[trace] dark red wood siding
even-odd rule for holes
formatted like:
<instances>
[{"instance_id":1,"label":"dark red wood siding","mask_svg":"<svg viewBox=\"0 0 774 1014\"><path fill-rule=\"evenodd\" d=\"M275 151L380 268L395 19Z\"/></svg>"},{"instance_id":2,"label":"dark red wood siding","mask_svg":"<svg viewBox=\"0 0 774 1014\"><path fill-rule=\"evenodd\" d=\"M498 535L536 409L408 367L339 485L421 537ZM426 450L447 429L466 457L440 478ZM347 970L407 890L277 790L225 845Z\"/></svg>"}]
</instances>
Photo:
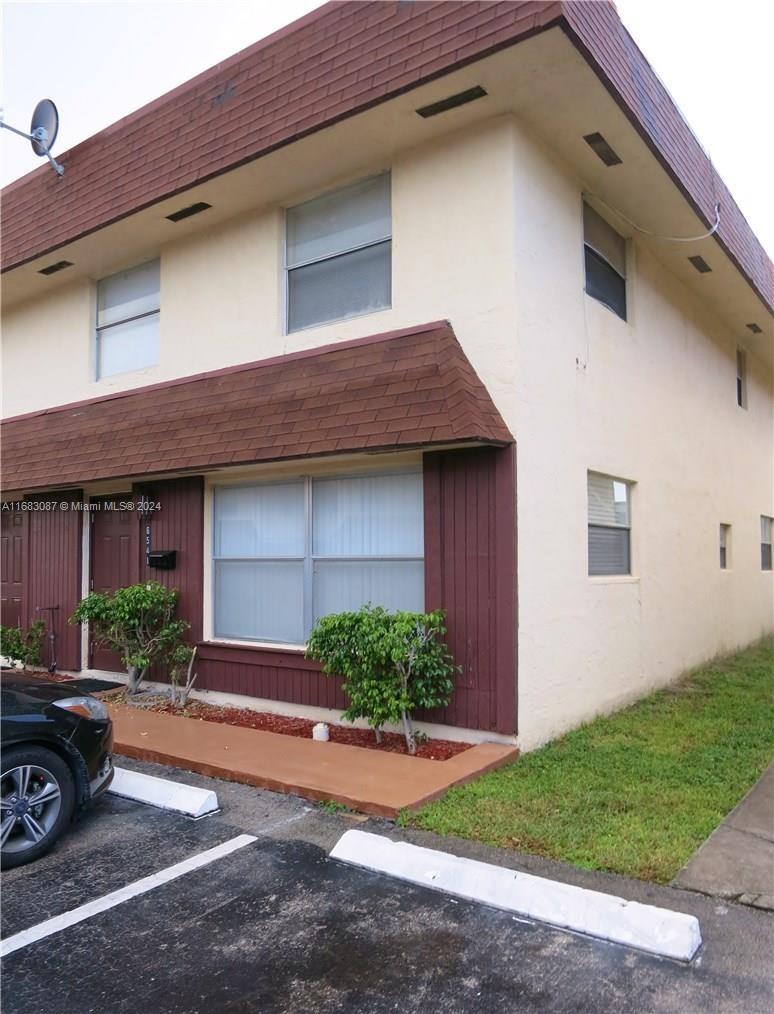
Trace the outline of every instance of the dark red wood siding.
<instances>
[{"instance_id":1,"label":"dark red wood siding","mask_svg":"<svg viewBox=\"0 0 774 1014\"><path fill-rule=\"evenodd\" d=\"M178 616L191 624L191 639L198 642L202 636L203 586L203 542L204 508L203 478L197 476L135 486L135 500L144 498L151 503L160 503L160 508L138 518L139 580L154 579L171 588L176 588L180 593ZM176 550L176 567L172 570L164 570L148 567L146 561L146 537L149 533L151 550Z\"/></svg>"},{"instance_id":2,"label":"dark red wood siding","mask_svg":"<svg viewBox=\"0 0 774 1014\"><path fill-rule=\"evenodd\" d=\"M23 622L26 626L38 619L45 620L47 635L52 625L57 638L56 651L59 669L77 669L81 667L81 646L80 627L67 623L81 597L82 525L82 511L57 509L30 511L28 525L26 613ZM81 501L81 491L58 492L51 497L70 504ZM43 663L48 663L48 646L44 645ZM57 606L54 612L41 611L42 607Z\"/></svg>"},{"instance_id":3,"label":"dark red wood siding","mask_svg":"<svg viewBox=\"0 0 774 1014\"><path fill-rule=\"evenodd\" d=\"M0 550L0 584L1 588L0 625L14 627L21 625L26 617L25 589L28 515L25 511L11 509L11 505L4 505L1 518L2 534Z\"/></svg>"},{"instance_id":4,"label":"dark red wood siding","mask_svg":"<svg viewBox=\"0 0 774 1014\"><path fill-rule=\"evenodd\" d=\"M515 447L500 449L485 448L426 454L424 461L425 489L425 577L427 610L439 608L446 610L447 642L456 663L463 669L455 680L455 690L450 706L425 717L448 724L507 733L516 732L516 592Z\"/></svg>"},{"instance_id":5,"label":"dark red wood siding","mask_svg":"<svg viewBox=\"0 0 774 1014\"><path fill-rule=\"evenodd\" d=\"M515 451L511 448L486 448L425 454L425 540L426 608L446 608L449 646L462 669L451 704L446 709L419 717L449 724L505 733L516 732L516 670ZM297 652L203 643L199 648L198 687L317 707L343 708L346 703L337 679L323 677L317 664L304 659Z\"/></svg>"}]
</instances>

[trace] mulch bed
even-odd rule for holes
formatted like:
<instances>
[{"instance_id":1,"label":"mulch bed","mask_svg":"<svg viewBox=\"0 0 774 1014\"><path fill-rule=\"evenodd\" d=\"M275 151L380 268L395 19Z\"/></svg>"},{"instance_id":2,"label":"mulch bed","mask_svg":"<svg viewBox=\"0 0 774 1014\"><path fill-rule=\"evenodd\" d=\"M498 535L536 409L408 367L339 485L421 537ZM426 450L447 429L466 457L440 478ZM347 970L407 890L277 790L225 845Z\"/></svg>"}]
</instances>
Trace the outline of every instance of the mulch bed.
<instances>
[{"instance_id":1,"label":"mulch bed","mask_svg":"<svg viewBox=\"0 0 774 1014\"><path fill-rule=\"evenodd\" d=\"M116 691L102 696L111 703L129 703L163 714L171 714L195 719L310 739L315 721L307 719L254 711L250 709L212 705L198 700L190 700L184 709L175 708L164 695L143 695L130 702L125 691ZM372 730L329 724L329 735L332 742L387 752L406 754L407 750L404 736L394 733L383 732L381 744L377 744ZM429 760L444 761L470 748L471 744L444 740L430 739L418 746L415 756Z\"/></svg>"}]
</instances>

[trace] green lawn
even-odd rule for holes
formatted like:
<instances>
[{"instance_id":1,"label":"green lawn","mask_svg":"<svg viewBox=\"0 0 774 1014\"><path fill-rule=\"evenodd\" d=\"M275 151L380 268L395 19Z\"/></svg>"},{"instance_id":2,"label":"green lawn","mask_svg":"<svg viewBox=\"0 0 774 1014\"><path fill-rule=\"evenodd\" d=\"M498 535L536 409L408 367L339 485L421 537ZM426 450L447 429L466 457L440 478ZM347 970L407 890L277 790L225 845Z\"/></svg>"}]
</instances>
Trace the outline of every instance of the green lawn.
<instances>
[{"instance_id":1,"label":"green lawn","mask_svg":"<svg viewBox=\"0 0 774 1014\"><path fill-rule=\"evenodd\" d=\"M774 756L774 641L768 640L737 655L709 664L675 684L612 716L601 718L466 786L451 790L445 797L404 820L425 829L562 860L588 869L603 870L663 883L670 881L699 845L751 787Z\"/></svg>"}]
</instances>

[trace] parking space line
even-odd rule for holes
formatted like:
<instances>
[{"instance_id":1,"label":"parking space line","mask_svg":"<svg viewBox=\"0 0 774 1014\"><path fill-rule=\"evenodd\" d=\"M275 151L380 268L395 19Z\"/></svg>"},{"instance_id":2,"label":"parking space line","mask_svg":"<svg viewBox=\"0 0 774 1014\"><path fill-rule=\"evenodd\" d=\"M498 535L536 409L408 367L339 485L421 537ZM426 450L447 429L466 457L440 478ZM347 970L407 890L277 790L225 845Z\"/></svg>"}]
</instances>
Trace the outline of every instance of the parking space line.
<instances>
[{"instance_id":1,"label":"parking space line","mask_svg":"<svg viewBox=\"0 0 774 1014\"><path fill-rule=\"evenodd\" d=\"M180 862L63 914L51 918L7 938L0 945L0 957L4 957L20 949L105 911L220 859L258 840L254 835L242 834L208 850L190 857Z\"/></svg>"}]
</instances>

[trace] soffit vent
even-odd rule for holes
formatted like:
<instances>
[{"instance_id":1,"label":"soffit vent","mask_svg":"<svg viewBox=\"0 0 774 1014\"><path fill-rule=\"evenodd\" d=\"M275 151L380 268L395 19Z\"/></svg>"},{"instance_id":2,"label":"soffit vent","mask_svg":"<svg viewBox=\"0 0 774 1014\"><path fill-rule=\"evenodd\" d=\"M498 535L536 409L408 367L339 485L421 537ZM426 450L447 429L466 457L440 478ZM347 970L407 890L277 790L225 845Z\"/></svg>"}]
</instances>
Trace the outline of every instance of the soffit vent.
<instances>
[{"instance_id":1,"label":"soffit vent","mask_svg":"<svg viewBox=\"0 0 774 1014\"><path fill-rule=\"evenodd\" d=\"M688 258L688 259L695 269L700 273L710 273L712 269L702 256L696 255Z\"/></svg>"},{"instance_id":2,"label":"soffit vent","mask_svg":"<svg viewBox=\"0 0 774 1014\"><path fill-rule=\"evenodd\" d=\"M211 205L205 202L198 202L186 207L178 210L166 216L167 219L175 223L193 216L211 208Z\"/></svg>"},{"instance_id":3,"label":"soffit vent","mask_svg":"<svg viewBox=\"0 0 774 1014\"><path fill-rule=\"evenodd\" d=\"M422 118L429 118L457 107L484 97L488 94L483 87L477 85L464 91L460 92L438 101L416 109L416 111Z\"/></svg>"},{"instance_id":4,"label":"soffit vent","mask_svg":"<svg viewBox=\"0 0 774 1014\"><path fill-rule=\"evenodd\" d=\"M583 139L606 166L612 166L622 164L622 160L619 156L606 140L599 132L584 135Z\"/></svg>"},{"instance_id":5,"label":"soffit vent","mask_svg":"<svg viewBox=\"0 0 774 1014\"><path fill-rule=\"evenodd\" d=\"M52 275L68 267L72 266L72 262L65 260L60 261L52 264L38 271L41 275L47 276Z\"/></svg>"},{"instance_id":6,"label":"soffit vent","mask_svg":"<svg viewBox=\"0 0 774 1014\"><path fill-rule=\"evenodd\" d=\"M745 326L754 334L762 334L762 329L757 323L751 322Z\"/></svg>"}]
</instances>

